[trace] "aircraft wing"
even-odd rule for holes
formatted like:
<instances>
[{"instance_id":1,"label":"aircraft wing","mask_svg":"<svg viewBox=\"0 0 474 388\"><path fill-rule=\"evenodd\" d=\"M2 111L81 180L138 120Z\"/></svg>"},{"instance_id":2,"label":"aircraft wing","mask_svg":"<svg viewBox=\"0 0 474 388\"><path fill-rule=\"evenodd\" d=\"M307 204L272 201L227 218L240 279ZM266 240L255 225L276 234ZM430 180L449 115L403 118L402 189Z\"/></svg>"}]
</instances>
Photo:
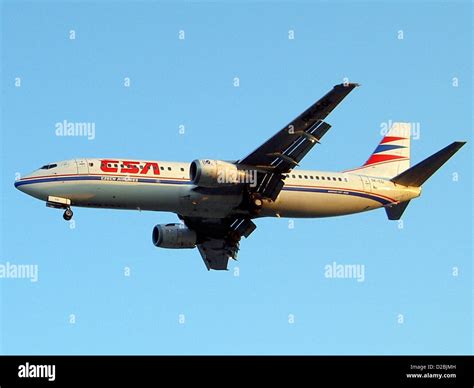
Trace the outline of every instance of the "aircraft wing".
<instances>
[{"instance_id":1,"label":"aircraft wing","mask_svg":"<svg viewBox=\"0 0 474 388\"><path fill-rule=\"evenodd\" d=\"M249 155L238 161L238 164L253 167L258 171L256 192L267 198L275 200L284 184L282 175L292 170L324 135L331 126L322 120L359 84L354 83L338 84L324 96Z\"/></svg>"},{"instance_id":2,"label":"aircraft wing","mask_svg":"<svg viewBox=\"0 0 474 388\"><path fill-rule=\"evenodd\" d=\"M210 239L205 242L198 245L198 249L208 270L212 269L215 270L227 270L229 258L235 259L239 248L239 242L230 245L223 239Z\"/></svg>"},{"instance_id":3,"label":"aircraft wing","mask_svg":"<svg viewBox=\"0 0 474 388\"><path fill-rule=\"evenodd\" d=\"M197 233L199 241L197 245L199 251L208 270L212 269L217 270L227 270L228 262L229 258L236 259L240 244L241 237L247 237L255 230L256 226L249 218L233 218L217 219L207 218L181 217L187 227L193 230Z\"/></svg>"}]
</instances>

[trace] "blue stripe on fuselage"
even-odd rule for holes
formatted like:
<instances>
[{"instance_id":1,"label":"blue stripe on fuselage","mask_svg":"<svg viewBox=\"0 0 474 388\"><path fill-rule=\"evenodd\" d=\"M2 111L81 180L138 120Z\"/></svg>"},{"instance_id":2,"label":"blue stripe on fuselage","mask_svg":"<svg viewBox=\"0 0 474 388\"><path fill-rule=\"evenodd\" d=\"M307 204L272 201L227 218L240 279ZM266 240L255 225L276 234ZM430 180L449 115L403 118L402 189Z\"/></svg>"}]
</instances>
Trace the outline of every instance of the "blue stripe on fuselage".
<instances>
[{"instance_id":1,"label":"blue stripe on fuselage","mask_svg":"<svg viewBox=\"0 0 474 388\"><path fill-rule=\"evenodd\" d=\"M344 189L332 188L334 189L328 188L304 187L284 186L282 190L289 191L312 192L319 193L323 193L355 196L370 199L378 202L385 206L393 202L372 194L346 190ZM107 182L117 182L117 180L113 180L103 179L103 176L72 176L68 177L61 177L41 178L17 181L14 183L15 187L23 185L61 181L75 181L84 180L86 181L95 180ZM131 179L138 179L139 183L166 184L171 184L192 185L191 181L186 180L184 181L160 179L158 178L129 178ZM112 176L116 178L128 178L125 176ZM118 182L128 182L125 180L118 180ZM138 182L134 180L129 181L132 182Z\"/></svg>"},{"instance_id":2,"label":"blue stripe on fuselage","mask_svg":"<svg viewBox=\"0 0 474 388\"><path fill-rule=\"evenodd\" d=\"M356 196L373 200L379 202L384 206L389 204L393 202L369 193L364 193L335 188L333 189L302 187L284 187L283 190L290 191L299 191L308 192L325 193L332 194L347 195Z\"/></svg>"},{"instance_id":3,"label":"blue stripe on fuselage","mask_svg":"<svg viewBox=\"0 0 474 388\"><path fill-rule=\"evenodd\" d=\"M140 178L121 176L72 176L68 177L56 177L46 178L32 179L21 181L17 181L14 183L15 187L23 185L41 183L60 181L64 182L65 181L92 180L96 180L108 182L128 182L135 183L133 182L146 183L185 184L190 184L190 181L184 181L170 180L155 178ZM102 179L105 177L111 179ZM119 178L118 180L111 178Z\"/></svg>"}]
</instances>

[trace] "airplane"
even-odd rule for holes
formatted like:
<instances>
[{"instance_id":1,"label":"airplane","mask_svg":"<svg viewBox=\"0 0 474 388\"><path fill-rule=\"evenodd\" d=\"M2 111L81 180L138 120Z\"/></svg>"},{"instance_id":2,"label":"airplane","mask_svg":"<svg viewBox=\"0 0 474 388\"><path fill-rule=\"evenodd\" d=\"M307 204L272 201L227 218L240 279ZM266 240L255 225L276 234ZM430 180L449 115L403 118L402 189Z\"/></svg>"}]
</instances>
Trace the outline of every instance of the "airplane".
<instances>
[{"instance_id":1,"label":"airplane","mask_svg":"<svg viewBox=\"0 0 474 388\"><path fill-rule=\"evenodd\" d=\"M248 155L237 161L227 161L208 159L197 159L189 163L112 158L74 159L50 163L15 181L14 186L21 191L45 202L48 207L64 209L63 219L72 220L72 206L83 207L173 212L177 214L181 222L155 225L152 232L152 242L156 247L182 249L197 247L208 270L227 270L229 258L236 259L242 237L247 238L257 228L253 220L264 217L318 218L345 215L383 208L390 220L399 220L411 200L420 196L422 184L462 147L466 142L456 141L410 168L410 124L398 122L393 124L363 166L339 172L296 169L304 157L321 139L331 127L324 119L359 84L345 83L336 86L286 126Z\"/></svg>"}]
</instances>

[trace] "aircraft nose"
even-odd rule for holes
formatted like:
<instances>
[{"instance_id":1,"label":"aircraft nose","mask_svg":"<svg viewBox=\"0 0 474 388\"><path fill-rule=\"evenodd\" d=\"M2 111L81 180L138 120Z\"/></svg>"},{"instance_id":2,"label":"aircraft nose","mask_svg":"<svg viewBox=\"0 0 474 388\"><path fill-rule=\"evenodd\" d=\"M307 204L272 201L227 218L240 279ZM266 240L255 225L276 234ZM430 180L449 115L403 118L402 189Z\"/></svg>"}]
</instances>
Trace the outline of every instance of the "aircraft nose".
<instances>
[{"instance_id":1,"label":"aircraft nose","mask_svg":"<svg viewBox=\"0 0 474 388\"><path fill-rule=\"evenodd\" d=\"M29 188L30 186L28 183L31 178L34 177L34 173L30 173L32 174L25 175L15 181L14 184L15 188L27 194L31 193L30 192Z\"/></svg>"},{"instance_id":2,"label":"aircraft nose","mask_svg":"<svg viewBox=\"0 0 474 388\"><path fill-rule=\"evenodd\" d=\"M42 178L41 171L37 170L27 175L22 176L21 178L16 180L14 183L15 188L24 193L31 196L41 200L46 200L49 194L47 189L48 188L41 184L45 182Z\"/></svg>"},{"instance_id":3,"label":"aircraft nose","mask_svg":"<svg viewBox=\"0 0 474 388\"><path fill-rule=\"evenodd\" d=\"M24 178L18 179L14 182L14 187L23 192L25 192L26 185L24 184L26 183L24 179L26 177L22 177Z\"/></svg>"}]
</instances>

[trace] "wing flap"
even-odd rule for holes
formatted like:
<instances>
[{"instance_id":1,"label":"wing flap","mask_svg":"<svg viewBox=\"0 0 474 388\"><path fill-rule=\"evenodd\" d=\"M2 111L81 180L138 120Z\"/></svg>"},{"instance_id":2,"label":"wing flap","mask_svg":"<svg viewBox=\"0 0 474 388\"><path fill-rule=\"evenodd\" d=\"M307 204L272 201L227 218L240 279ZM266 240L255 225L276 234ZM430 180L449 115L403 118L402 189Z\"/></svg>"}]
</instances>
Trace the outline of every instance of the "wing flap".
<instances>
[{"instance_id":1,"label":"wing flap","mask_svg":"<svg viewBox=\"0 0 474 388\"><path fill-rule=\"evenodd\" d=\"M208 270L212 269L215 270L227 270L229 258L235 258L239 248L239 243L233 246L229 246L223 239L210 239L202 244L198 244L198 249Z\"/></svg>"},{"instance_id":2,"label":"wing flap","mask_svg":"<svg viewBox=\"0 0 474 388\"><path fill-rule=\"evenodd\" d=\"M201 241L196 245L208 270L227 270L229 258L236 259L240 246L241 236L246 238L256 229L256 225L248 218L207 219L203 218L182 217L187 227L195 231Z\"/></svg>"}]
</instances>

